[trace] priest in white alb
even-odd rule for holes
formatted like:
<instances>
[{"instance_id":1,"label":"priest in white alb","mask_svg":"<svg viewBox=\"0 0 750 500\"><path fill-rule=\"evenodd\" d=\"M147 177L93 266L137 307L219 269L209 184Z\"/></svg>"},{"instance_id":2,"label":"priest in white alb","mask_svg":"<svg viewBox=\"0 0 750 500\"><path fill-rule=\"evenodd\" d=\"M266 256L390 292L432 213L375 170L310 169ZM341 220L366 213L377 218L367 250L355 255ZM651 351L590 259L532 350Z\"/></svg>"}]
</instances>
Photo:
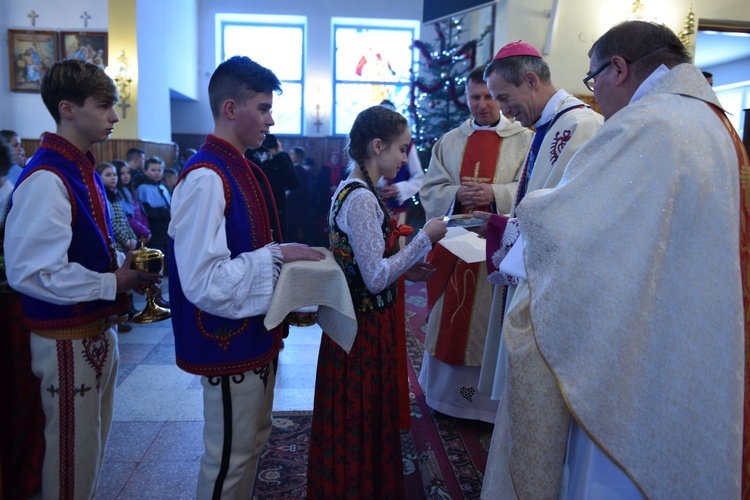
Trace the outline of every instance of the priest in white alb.
<instances>
[{"instance_id":1,"label":"priest in white alb","mask_svg":"<svg viewBox=\"0 0 750 500\"><path fill-rule=\"evenodd\" d=\"M711 88L677 37L665 25L629 20L610 29L592 46L586 85L592 89L606 122L571 159L557 188L529 192L515 211L524 243L519 266L500 267L521 278L505 319L503 337L509 357L502 399L483 485L482 498L740 498L741 491L747 312L743 308L743 290L748 291L748 208L744 196L750 184L747 154Z\"/></svg>"},{"instance_id":2,"label":"priest in white alb","mask_svg":"<svg viewBox=\"0 0 750 500\"><path fill-rule=\"evenodd\" d=\"M437 270L427 283L429 313L423 364L419 379L428 406L450 416L494 422L498 404L476 390L484 347L491 302L491 290L484 263L466 263L440 245L436 246L427 259ZM469 214L475 209L507 214L512 207L524 158L531 142L532 133L518 122L513 122L501 115L499 104L492 99L483 76L484 65L472 70L467 79L466 97L472 116L455 129L446 133L433 147L431 160L419 195L428 218L457 214Z\"/></svg>"}]
</instances>

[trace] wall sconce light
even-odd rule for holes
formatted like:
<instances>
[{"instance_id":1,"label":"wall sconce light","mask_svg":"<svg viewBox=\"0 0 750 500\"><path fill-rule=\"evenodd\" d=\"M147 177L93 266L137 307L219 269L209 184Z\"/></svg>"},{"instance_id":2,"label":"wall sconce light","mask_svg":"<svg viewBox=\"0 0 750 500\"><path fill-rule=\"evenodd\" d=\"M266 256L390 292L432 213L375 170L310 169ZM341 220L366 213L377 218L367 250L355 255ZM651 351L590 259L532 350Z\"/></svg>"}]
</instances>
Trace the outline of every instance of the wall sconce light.
<instances>
[{"instance_id":1,"label":"wall sconce light","mask_svg":"<svg viewBox=\"0 0 750 500\"><path fill-rule=\"evenodd\" d=\"M116 72L113 77L115 83L117 87L119 98L117 106L122 109L122 119L126 118L126 111L128 107L130 107L129 101L131 93L132 78L129 71L128 59L125 54L125 51L123 50L117 60L118 62L118 67Z\"/></svg>"}]
</instances>

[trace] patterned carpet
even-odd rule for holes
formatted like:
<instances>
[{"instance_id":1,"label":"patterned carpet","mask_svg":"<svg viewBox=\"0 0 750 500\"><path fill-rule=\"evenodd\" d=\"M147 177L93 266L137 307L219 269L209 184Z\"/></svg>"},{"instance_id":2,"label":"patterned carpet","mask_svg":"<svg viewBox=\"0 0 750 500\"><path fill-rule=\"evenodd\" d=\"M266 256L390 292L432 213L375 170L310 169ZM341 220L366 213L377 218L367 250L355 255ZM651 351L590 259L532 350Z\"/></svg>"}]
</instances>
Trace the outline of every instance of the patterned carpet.
<instances>
[{"instance_id":1,"label":"patterned carpet","mask_svg":"<svg viewBox=\"0 0 750 500\"><path fill-rule=\"evenodd\" d=\"M423 283L407 285L407 350L410 361L409 378L411 389L411 431L402 432L402 449L405 477L406 499L479 499L493 425L487 423L457 419L433 412L427 406L417 380L422 363L426 306L426 294ZM269 441L259 461L258 476L255 487L254 498L298 498L306 496L306 474L310 427L312 418L310 412L276 412L274 416L274 425Z\"/></svg>"}]
</instances>

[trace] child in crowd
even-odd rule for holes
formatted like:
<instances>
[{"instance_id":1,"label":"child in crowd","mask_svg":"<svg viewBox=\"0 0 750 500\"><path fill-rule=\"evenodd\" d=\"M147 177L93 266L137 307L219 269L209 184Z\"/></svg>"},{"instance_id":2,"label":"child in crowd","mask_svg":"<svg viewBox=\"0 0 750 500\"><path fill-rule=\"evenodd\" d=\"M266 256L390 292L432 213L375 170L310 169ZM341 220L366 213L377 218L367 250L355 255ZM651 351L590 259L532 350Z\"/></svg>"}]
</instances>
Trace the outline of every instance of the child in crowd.
<instances>
[{"instance_id":1,"label":"child in crowd","mask_svg":"<svg viewBox=\"0 0 750 500\"><path fill-rule=\"evenodd\" d=\"M123 208L122 200L122 196L117 189L118 177L114 166L110 163L101 163L96 168L104 184L106 197L111 219L116 245L118 250L124 253L130 250L135 250L137 241L136 236L128 221Z\"/></svg>"},{"instance_id":2,"label":"child in crowd","mask_svg":"<svg viewBox=\"0 0 750 500\"><path fill-rule=\"evenodd\" d=\"M348 152L355 165L353 171L334 193L329 218L330 231L329 240L334 256L346 275L356 312L359 328L349 355L328 337L323 335L319 355L308 471L308 498L403 498L404 490L399 424L397 361L395 347L397 280L404 272L411 280L426 280L434 271L420 261L434 243L446 234L446 223L440 218L431 219L403 250L399 251L396 243L400 228L388 216L388 212L378 195L373 181L383 176L393 178L405 160L411 137L406 120L399 114L379 105L363 111L357 116L349 136Z\"/></svg>"}]
</instances>

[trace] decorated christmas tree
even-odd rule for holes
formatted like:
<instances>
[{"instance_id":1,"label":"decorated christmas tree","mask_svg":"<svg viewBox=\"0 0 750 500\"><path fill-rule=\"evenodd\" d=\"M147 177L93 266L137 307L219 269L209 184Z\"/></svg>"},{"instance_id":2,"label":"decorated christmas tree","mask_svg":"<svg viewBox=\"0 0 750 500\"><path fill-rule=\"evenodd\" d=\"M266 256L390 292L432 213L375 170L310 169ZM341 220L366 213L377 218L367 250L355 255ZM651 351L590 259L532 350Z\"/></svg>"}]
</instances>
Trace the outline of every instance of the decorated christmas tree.
<instances>
[{"instance_id":1,"label":"decorated christmas tree","mask_svg":"<svg viewBox=\"0 0 750 500\"><path fill-rule=\"evenodd\" d=\"M448 131L456 127L469 116L468 108L465 98L465 83L467 75L476 65L477 48L488 34L490 29L485 30L478 38L462 43L464 36L462 25L462 18L452 18L434 23L437 38L431 43L415 40L414 45L421 53L418 76L413 76L411 87L411 98L409 110L412 118L413 135L423 167L428 168L432 147L438 139Z\"/></svg>"}]
</instances>

